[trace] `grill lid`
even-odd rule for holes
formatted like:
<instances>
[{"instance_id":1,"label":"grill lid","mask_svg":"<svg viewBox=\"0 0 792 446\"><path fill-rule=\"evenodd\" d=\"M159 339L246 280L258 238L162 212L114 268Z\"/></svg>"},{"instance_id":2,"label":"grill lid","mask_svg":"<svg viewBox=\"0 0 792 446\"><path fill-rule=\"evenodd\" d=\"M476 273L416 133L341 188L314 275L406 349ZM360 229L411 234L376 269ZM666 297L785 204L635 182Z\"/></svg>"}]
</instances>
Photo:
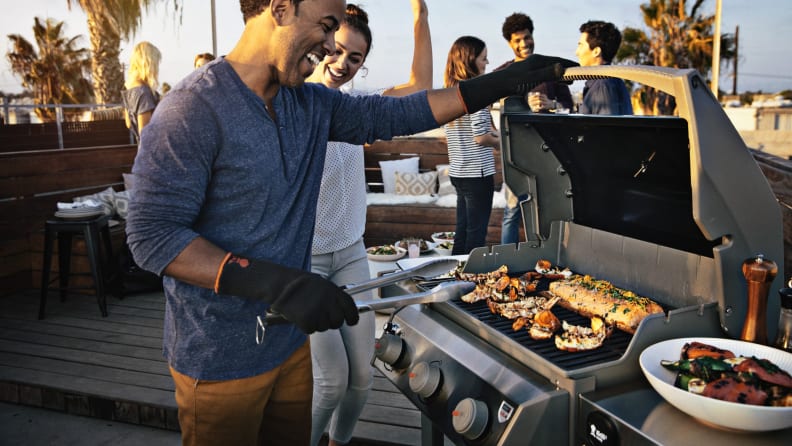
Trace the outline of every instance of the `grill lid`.
<instances>
[{"instance_id":1,"label":"grill lid","mask_svg":"<svg viewBox=\"0 0 792 446\"><path fill-rule=\"evenodd\" d=\"M507 180L513 191L529 195L533 199L528 220L534 222L536 231L532 236L546 238L550 221L560 219L690 252L713 257L713 246L721 241L708 241L693 219L687 126L681 118L617 117L585 115L563 116L531 113L521 100L513 97L506 105L505 117L508 129L508 149L503 153L512 170Z\"/></svg>"},{"instance_id":2,"label":"grill lid","mask_svg":"<svg viewBox=\"0 0 792 446\"><path fill-rule=\"evenodd\" d=\"M569 67L564 80L581 80L614 76L654 88L675 98L679 117L567 115L532 114L521 98L506 98L501 107L503 178L515 194L529 197L521 203L528 242L520 247L498 246L489 253L482 248L471 252L473 268L503 262L529 269L536 257L570 261L570 251L589 270L622 285L655 297L663 296L689 303L718 301L723 330L737 337L747 311L747 285L740 271L743 260L761 254L775 261L783 271L783 237L780 208L758 165L712 93L696 71L637 66ZM590 237L568 237L569 225L615 234L626 239L604 238L611 250L601 255L574 242L591 242ZM771 286L771 296L782 286L783 278L778 276ZM777 299L771 299L769 313L778 314ZM631 239L647 242L649 247L636 249Z\"/></svg>"}]
</instances>

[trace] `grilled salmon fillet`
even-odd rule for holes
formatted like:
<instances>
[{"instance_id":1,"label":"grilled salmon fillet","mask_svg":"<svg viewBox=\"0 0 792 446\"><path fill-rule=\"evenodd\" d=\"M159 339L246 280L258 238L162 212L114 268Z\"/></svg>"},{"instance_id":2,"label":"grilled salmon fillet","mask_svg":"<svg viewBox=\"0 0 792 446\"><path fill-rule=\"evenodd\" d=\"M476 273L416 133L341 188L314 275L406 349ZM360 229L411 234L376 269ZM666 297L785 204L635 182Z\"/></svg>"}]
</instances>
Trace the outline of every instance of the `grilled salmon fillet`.
<instances>
[{"instance_id":1,"label":"grilled salmon fillet","mask_svg":"<svg viewBox=\"0 0 792 446\"><path fill-rule=\"evenodd\" d=\"M560 298L558 305L588 317L601 316L608 325L615 325L618 329L633 334L642 320L649 315L663 312L662 307L651 299L639 296L630 291L619 288L604 280L598 280L586 275L573 275L568 279L551 282L549 286L550 292Z\"/></svg>"}]
</instances>

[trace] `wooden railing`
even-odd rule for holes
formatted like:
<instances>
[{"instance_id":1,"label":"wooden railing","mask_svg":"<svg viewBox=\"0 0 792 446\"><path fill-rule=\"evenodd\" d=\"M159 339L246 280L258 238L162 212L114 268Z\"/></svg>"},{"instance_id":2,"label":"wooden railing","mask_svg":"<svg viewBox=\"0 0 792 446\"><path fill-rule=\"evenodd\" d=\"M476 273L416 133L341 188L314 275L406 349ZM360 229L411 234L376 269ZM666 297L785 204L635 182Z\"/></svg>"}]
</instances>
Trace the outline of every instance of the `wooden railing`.
<instances>
[{"instance_id":1,"label":"wooden railing","mask_svg":"<svg viewBox=\"0 0 792 446\"><path fill-rule=\"evenodd\" d=\"M134 143L123 119L114 119L110 120L85 121L54 123L0 125L0 152L14 152L30 150L39 150L119 145L128 145Z\"/></svg>"},{"instance_id":2,"label":"wooden railing","mask_svg":"<svg viewBox=\"0 0 792 446\"><path fill-rule=\"evenodd\" d=\"M89 195L111 187L118 191L123 190L123 173L130 172L137 149L136 145L126 145L57 150L27 151L0 153L0 294L7 294L18 290L38 287L38 279L42 264L41 255L43 244L42 232L45 221L53 216L58 201L71 202L75 196Z\"/></svg>"}]
</instances>

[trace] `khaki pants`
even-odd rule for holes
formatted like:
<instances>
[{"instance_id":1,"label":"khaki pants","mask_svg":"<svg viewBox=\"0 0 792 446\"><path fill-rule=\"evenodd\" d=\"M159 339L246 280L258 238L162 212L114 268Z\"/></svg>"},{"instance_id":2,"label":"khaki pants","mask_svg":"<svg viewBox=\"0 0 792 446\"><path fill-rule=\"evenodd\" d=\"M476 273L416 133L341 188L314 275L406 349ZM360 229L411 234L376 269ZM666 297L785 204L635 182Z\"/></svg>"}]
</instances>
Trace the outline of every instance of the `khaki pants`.
<instances>
[{"instance_id":1,"label":"khaki pants","mask_svg":"<svg viewBox=\"0 0 792 446\"><path fill-rule=\"evenodd\" d=\"M311 424L312 376L309 345L308 341L279 367L263 374L247 378L224 381L213 381L197 380L170 369L175 384L178 413L183 446L223 445L306 445L310 442Z\"/></svg>"}]
</instances>

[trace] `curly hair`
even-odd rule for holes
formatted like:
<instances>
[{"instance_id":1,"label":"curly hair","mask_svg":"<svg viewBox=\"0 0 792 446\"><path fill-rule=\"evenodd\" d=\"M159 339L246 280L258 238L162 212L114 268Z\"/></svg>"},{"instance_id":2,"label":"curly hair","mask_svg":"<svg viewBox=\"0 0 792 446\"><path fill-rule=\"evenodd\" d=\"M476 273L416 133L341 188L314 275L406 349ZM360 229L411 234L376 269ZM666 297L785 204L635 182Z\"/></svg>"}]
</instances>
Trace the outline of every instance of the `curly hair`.
<instances>
[{"instance_id":1,"label":"curly hair","mask_svg":"<svg viewBox=\"0 0 792 446\"><path fill-rule=\"evenodd\" d=\"M511 41L511 35L527 29L532 35L534 31L534 26L530 17L522 13L516 12L506 18L502 27L502 35L506 41Z\"/></svg>"},{"instance_id":2,"label":"curly hair","mask_svg":"<svg viewBox=\"0 0 792 446\"><path fill-rule=\"evenodd\" d=\"M469 36L462 36L455 41L449 51L444 76L444 87L450 87L458 84L460 81L472 78L484 73L479 73L475 61L486 47L486 43L477 37Z\"/></svg>"},{"instance_id":3,"label":"curly hair","mask_svg":"<svg viewBox=\"0 0 792 446\"><path fill-rule=\"evenodd\" d=\"M251 18L257 16L263 12L270 4L271 0L240 0L240 9L243 15L243 19L245 23ZM294 4L296 8L302 0L291 0L292 4Z\"/></svg>"},{"instance_id":4,"label":"curly hair","mask_svg":"<svg viewBox=\"0 0 792 446\"><path fill-rule=\"evenodd\" d=\"M606 63L610 63L615 56L620 45L622 37L620 31L611 22L597 21L589 21L581 25L579 29L581 33L587 33L587 42L592 50L599 46L601 50L601 57Z\"/></svg>"},{"instance_id":5,"label":"curly hair","mask_svg":"<svg viewBox=\"0 0 792 446\"><path fill-rule=\"evenodd\" d=\"M367 44L367 49L364 57L368 55L372 46L372 34L368 22L368 14L356 4L349 3L347 4L344 22L354 30L360 33L364 38Z\"/></svg>"},{"instance_id":6,"label":"curly hair","mask_svg":"<svg viewBox=\"0 0 792 446\"><path fill-rule=\"evenodd\" d=\"M211 53L206 52L208 53L203 53L197 54L194 58L194 65L200 60L202 59L206 60L207 63L214 60L215 56Z\"/></svg>"}]
</instances>

